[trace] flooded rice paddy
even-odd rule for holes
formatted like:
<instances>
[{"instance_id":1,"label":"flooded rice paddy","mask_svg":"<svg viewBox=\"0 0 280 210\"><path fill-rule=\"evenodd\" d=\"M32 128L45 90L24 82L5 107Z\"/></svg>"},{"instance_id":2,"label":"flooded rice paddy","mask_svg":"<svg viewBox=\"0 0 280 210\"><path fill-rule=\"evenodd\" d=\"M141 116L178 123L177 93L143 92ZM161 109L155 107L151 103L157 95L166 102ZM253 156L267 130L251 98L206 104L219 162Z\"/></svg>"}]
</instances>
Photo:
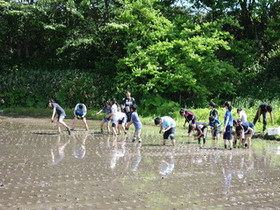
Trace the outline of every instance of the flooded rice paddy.
<instances>
[{"instance_id":1,"label":"flooded rice paddy","mask_svg":"<svg viewBox=\"0 0 280 210\"><path fill-rule=\"evenodd\" d=\"M280 143L273 141L254 140L251 149L235 149L231 151L222 149L222 141L219 149L214 149L210 139L204 148L199 148L195 141L183 135L177 137L177 143L176 147L161 145L161 137L158 133L158 127L150 128L146 133L144 126L141 144L131 142L133 128L128 134L115 137L98 133L99 121L89 121L90 131L86 133L81 126L69 136L65 131L58 136L55 129L48 119L16 118L0 118L0 193L0 209L161 209L187 209L191 208L220 209L270 209L280 208ZM67 123L71 123L70 119Z\"/></svg>"}]
</instances>

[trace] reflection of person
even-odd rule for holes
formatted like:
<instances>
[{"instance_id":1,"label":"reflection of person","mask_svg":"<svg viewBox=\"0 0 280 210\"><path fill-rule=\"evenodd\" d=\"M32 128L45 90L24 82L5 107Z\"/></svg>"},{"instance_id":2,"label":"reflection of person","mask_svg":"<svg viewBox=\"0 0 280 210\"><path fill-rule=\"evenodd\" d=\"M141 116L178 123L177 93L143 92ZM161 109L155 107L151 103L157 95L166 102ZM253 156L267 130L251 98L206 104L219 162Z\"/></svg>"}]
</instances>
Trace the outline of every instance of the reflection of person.
<instances>
[{"instance_id":1,"label":"reflection of person","mask_svg":"<svg viewBox=\"0 0 280 210\"><path fill-rule=\"evenodd\" d=\"M65 118L66 114L62 107L58 104L56 103L52 100L50 100L47 104L47 106L53 109L53 113L51 119L52 123L54 120L55 116L57 116L57 123L58 133L62 132L61 131L60 125L61 125L65 126L67 130L69 135L71 135L70 129L67 125L63 120Z\"/></svg>"},{"instance_id":2,"label":"reflection of person","mask_svg":"<svg viewBox=\"0 0 280 210\"><path fill-rule=\"evenodd\" d=\"M131 121L127 123L126 129L128 130L131 124L133 123L135 128L133 139L132 141L135 142L138 138L139 143L142 142L141 135L142 124L137 113L137 106L135 105L131 108L132 112L131 117Z\"/></svg>"},{"instance_id":3,"label":"reflection of person","mask_svg":"<svg viewBox=\"0 0 280 210\"><path fill-rule=\"evenodd\" d=\"M141 151L140 151L142 144L140 143L141 144L137 144L136 149L137 150L133 153L132 158L131 166L130 171L132 172L136 172L140 163L142 158L141 155Z\"/></svg>"},{"instance_id":4,"label":"reflection of person","mask_svg":"<svg viewBox=\"0 0 280 210\"><path fill-rule=\"evenodd\" d=\"M52 164L55 165L56 165L61 162L64 157L65 157L65 153L64 150L66 146L70 143L70 140L69 140L65 143L61 143L60 140L61 142L61 137L59 134L58 137L56 144L52 146L50 153L51 151Z\"/></svg>"},{"instance_id":5,"label":"reflection of person","mask_svg":"<svg viewBox=\"0 0 280 210\"><path fill-rule=\"evenodd\" d=\"M135 104L136 106L136 102L134 98L130 96L132 95L131 94L128 90L126 93L126 97L124 98L123 99L121 105L124 111L127 116L127 122L130 122L131 118L131 115L133 111L131 109Z\"/></svg>"},{"instance_id":6,"label":"reflection of person","mask_svg":"<svg viewBox=\"0 0 280 210\"><path fill-rule=\"evenodd\" d=\"M271 123L273 124L274 123L273 120L272 110L272 106L266 103L264 103L260 105L257 112L253 122L254 126L257 122L258 120L260 123L260 116L263 115L263 132L264 130L265 132L267 123L266 118L266 113L269 112L270 114Z\"/></svg>"},{"instance_id":7,"label":"reflection of person","mask_svg":"<svg viewBox=\"0 0 280 210\"><path fill-rule=\"evenodd\" d=\"M174 155L174 147L168 156L169 160L168 161L164 160L161 161L160 166L160 172L158 172L162 175L164 175L171 174L173 171L175 166Z\"/></svg>"},{"instance_id":8,"label":"reflection of person","mask_svg":"<svg viewBox=\"0 0 280 210\"><path fill-rule=\"evenodd\" d=\"M107 124L107 130L109 134L110 132L110 128L109 123L113 121L109 118L108 120L106 117L107 116L104 116L100 125L100 129L102 134L103 132L103 125L106 124ZM105 115L107 115L111 114L112 110L111 109L110 102L106 102L104 106L97 114L98 115L102 113L103 112L107 114Z\"/></svg>"},{"instance_id":9,"label":"reflection of person","mask_svg":"<svg viewBox=\"0 0 280 210\"><path fill-rule=\"evenodd\" d=\"M88 136L88 132L86 132L84 137L81 142L78 143L78 141L76 137L73 137L74 142L73 147L73 154L74 158L79 159L83 159L85 157L86 151L86 143L85 145Z\"/></svg>"},{"instance_id":10,"label":"reflection of person","mask_svg":"<svg viewBox=\"0 0 280 210\"><path fill-rule=\"evenodd\" d=\"M85 115L87 114L87 110L86 105L82 103L79 103L75 106L74 111L74 118L72 126L72 130L74 130L77 120L78 119L79 119L83 120L84 126L85 124L85 129L88 130L89 130Z\"/></svg>"},{"instance_id":11,"label":"reflection of person","mask_svg":"<svg viewBox=\"0 0 280 210\"><path fill-rule=\"evenodd\" d=\"M110 167L111 169L115 169L117 162L119 159L120 158L125 156L126 150L125 146L125 142L121 142L120 145L121 145L119 149L118 145L117 138L115 135L113 141L112 145L112 149L110 153Z\"/></svg>"},{"instance_id":12,"label":"reflection of person","mask_svg":"<svg viewBox=\"0 0 280 210\"><path fill-rule=\"evenodd\" d=\"M169 116L165 116L163 117L159 117L155 118L154 123L155 121L155 125L159 125L160 126L160 130L159 133L163 132L163 145L165 145L167 138L168 140L169 136L172 142L172 145L175 146L175 136L174 138L175 132L176 124L174 120L170 117Z\"/></svg>"}]
</instances>

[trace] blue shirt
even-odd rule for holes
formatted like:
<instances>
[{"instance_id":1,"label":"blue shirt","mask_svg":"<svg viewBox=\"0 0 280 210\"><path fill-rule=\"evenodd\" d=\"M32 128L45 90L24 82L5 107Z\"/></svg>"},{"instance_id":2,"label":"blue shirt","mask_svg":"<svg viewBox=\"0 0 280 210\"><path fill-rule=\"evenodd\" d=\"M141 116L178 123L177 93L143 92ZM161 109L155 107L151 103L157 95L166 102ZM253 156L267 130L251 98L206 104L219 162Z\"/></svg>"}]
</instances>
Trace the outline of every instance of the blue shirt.
<instances>
[{"instance_id":1,"label":"blue shirt","mask_svg":"<svg viewBox=\"0 0 280 210\"><path fill-rule=\"evenodd\" d=\"M161 127L165 128L172 127L176 127L176 123L175 122L172 118L168 116L165 116L161 118L162 120L162 122Z\"/></svg>"},{"instance_id":2,"label":"blue shirt","mask_svg":"<svg viewBox=\"0 0 280 210\"><path fill-rule=\"evenodd\" d=\"M247 132L248 128L249 127L253 129L254 129L254 124L251 122L246 121L248 122L244 122L243 121L242 126L245 132Z\"/></svg>"},{"instance_id":3,"label":"blue shirt","mask_svg":"<svg viewBox=\"0 0 280 210\"><path fill-rule=\"evenodd\" d=\"M209 126L214 127L215 127L215 126L220 124L220 121L217 119L216 118L213 122L209 122Z\"/></svg>"},{"instance_id":4,"label":"blue shirt","mask_svg":"<svg viewBox=\"0 0 280 210\"><path fill-rule=\"evenodd\" d=\"M138 115L137 112L133 112L131 116L131 119L136 129L141 129L142 127L142 123L141 123Z\"/></svg>"},{"instance_id":5,"label":"blue shirt","mask_svg":"<svg viewBox=\"0 0 280 210\"><path fill-rule=\"evenodd\" d=\"M227 126L233 126L233 117L231 111L227 110L225 113L224 120L224 125L226 125L226 120L228 116L229 118L229 120Z\"/></svg>"},{"instance_id":6,"label":"blue shirt","mask_svg":"<svg viewBox=\"0 0 280 210\"><path fill-rule=\"evenodd\" d=\"M109 114L112 112L111 108L107 108L106 106L104 107L103 108L104 113Z\"/></svg>"}]
</instances>

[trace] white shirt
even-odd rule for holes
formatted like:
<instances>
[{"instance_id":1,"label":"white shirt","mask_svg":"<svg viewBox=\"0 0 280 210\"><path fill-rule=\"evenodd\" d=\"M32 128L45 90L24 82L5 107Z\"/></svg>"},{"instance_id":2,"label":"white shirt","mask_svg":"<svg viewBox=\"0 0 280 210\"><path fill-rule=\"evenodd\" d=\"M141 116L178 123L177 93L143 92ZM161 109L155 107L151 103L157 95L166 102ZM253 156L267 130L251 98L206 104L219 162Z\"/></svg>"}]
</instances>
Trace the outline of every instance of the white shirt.
<instances>
[{"instance_id":1,"label":"white shirt","mask_svg":"<svg viewBox=\"0 0 280 210\"><path fill-rule=\"evenodd\" d=\"M245 112L246 111L241 110L239 114L239 118L240 118L242 122L247 122L247 116Z\"/></svg>"}]
</instances>

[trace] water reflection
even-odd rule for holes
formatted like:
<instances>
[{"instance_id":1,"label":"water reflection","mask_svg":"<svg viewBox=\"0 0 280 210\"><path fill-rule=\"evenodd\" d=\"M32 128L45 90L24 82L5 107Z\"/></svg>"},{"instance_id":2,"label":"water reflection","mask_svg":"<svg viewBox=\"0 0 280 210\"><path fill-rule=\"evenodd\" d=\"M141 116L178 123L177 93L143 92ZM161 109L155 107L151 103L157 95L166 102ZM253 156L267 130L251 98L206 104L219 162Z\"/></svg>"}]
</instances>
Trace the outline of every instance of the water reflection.
<instances>
[{"instance_id":1,"label":"water reflection","mask_svg":"<svg viewBox=\"0 0 280 210\"><path fill-rule=\"evenodd\" d=\"M58 164L63 160L65 156L65 152L64 151L66 147L70 142L70 138L67 142L61 142L61 135L59 135L58 134L57 139L56 143L52 146L50 153L51 151L51 160L53 165L57 165Z\"/></svg>"},{"instance_id":2,"label":"water reflection","mask_svg":"<svg viewBox=\"0 0 280 210\"><path fill-rule=\"evenodd\" d=\"M132 172L136 172L140 163L142 159L141 153L141 149L142 143L137 143L139 144L133 144L133 148L131 149L133 149L131 154L130 161L127 161L131 163L130 166L130 171Z\"/></svg>"},{"instance_id":3,"label":"water reflection","mask_svg":"<svg viewBox=\"0 0 280 210\"><path fill-rule=\"evenodd\" d=\"M158 172L162 175L164 175L171 174L173 172L175 165L174 154L175 156L175 148L171 148L170 151L167 152L167 157L161 160L160 167L160 171Z\"/></svg>"},{"instance_id":4,"label":"water reflection","mask_svg":"<svg viewBox=\"0 0 280 210\"><path fill-rule=\"evenodd\" d=\"M73 154L74 158L79 159L83 159L85 157L86 153L86 141L88 137L89 132L87 131L85 132L84 132L82 136L72 135L73 141Z\"/></svg>"},{"instance_id":5,"label":"water reflection","mask_svg":"<svg viewBox=\"0 0 280 210\"><path fill-rule=\"evenodd\" d=\"M110 152L110 167L113 171L116 167L117 163L119 159L124 157L126 152L126 148L125 146L126 142L125 140L118 142L118 138L117 136L113 136L112 147L111 145Z\"/></svg>"}]
</instances>

